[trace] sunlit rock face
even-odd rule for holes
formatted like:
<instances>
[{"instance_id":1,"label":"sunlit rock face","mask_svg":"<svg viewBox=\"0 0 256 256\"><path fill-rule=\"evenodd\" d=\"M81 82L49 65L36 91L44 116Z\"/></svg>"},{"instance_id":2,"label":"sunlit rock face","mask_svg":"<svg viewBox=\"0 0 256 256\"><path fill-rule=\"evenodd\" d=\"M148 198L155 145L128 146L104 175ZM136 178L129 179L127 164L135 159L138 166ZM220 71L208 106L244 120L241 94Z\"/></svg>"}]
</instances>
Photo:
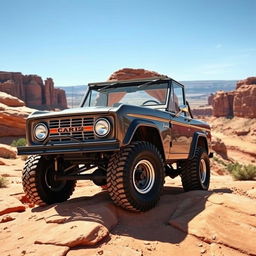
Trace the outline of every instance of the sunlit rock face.
<instances>
[{"instance_id":1,"label":"sunlit rock face","mask_svg":"<svg viewBox=\"0 0 256 256\"><path fill-rule=\"evenodd\" d=\"M228 117L233 116L249 118L256 118L256 77L249 77L248 79L242 80L237 83L236 90L229 92L219 91L215 94L213 96L211 95L209 100L213 108L213 116L220 117Z\"/></svg>"},{"instance_id":2,"label":"sunlit rock face","mask_svg":"<svg viewBox=\"0 0 256 256\"><path fill-rule=\"evenodd\" d=\"M168 77L165 75L163 75L156 72L143 69L124 68L123 68L111 74L111 75L108 79L108 81L117 80L123 80L138 79L154 77Z\"/></svg>"},{"instance_id":3,"label":"sunlit rock face","mask_svg":"<svg viewBox=\"0 0 256 256\"><path fill-rule=\"evenodd\" d=\"M24 75L19 72L6 72L0 71L0 91L4 92L20 99L25 102L25 106L37 109L45 109L52 110L56 108L63 109L67 108L67 103L65 91L61 89L54 88L54 83L52 79L48 77L44 82L41 77L36 75Z\"/></svg>"}]
</instances>

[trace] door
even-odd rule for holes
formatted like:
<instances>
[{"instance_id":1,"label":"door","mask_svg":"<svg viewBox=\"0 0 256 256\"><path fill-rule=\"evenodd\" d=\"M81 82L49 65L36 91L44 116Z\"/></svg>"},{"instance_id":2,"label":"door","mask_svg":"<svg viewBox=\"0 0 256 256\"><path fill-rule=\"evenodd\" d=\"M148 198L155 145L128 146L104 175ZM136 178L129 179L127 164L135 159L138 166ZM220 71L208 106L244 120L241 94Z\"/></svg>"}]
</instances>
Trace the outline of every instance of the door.
<instances>
[{"instance_id":1,"label":"door","mask_svg":"<svg viewBox=\"0 0 256 256\"><path fill-rule=\"evenodd\" d=\"M190 127L190 117L187 116L185 112L180 112L179 106L185 105L185 98L184 87L180 84L172 80L171 90L168 109L170 113L170 132L172 140L170 150L170 159L183 159L187 158L190 150L190 146L192 139L192 131Z\"/></svg>"}]
</instances>

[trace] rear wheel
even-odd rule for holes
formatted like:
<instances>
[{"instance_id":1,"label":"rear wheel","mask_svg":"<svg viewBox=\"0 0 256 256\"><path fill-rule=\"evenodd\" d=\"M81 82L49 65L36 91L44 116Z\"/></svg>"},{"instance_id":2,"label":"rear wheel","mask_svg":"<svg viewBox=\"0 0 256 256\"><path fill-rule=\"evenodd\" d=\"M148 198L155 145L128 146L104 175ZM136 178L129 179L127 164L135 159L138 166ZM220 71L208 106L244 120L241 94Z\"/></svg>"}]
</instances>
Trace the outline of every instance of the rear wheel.
<instances>
[{"instance_id":1,"label":"rear wheel","mask_svg":"<svg viewBox=\"0 0 256 256\"><path fill-rule=\"evenodd\" d=\"M115 204L131 211L145 211L154 207L158 201L163 187L164 177L164 168L162 156L157 148L153 144L146 142L140 141L138 142L134 142L122 149L118 153L114 153L109 161L107 173L107 187L111 198Z\"/></svg>"},{"instance_id":2,"label":"rear wheel","mask_svg":"<svg viewBox=\"0 0 256 256\"><path fill-rule=\"evenodd\" d=\"M208 190L210 182L210 163L208 155L205 149L201 147L196 148L195 156L191 159L187 160L180 163L181 171L181 178L183 187L185 191L196 190Z\"/></svg>"},{"instance_id":3,"label":"rear wheel","mask_svg":"<svg viewBox=\"0 0 256 256\"><path fill-rule=\"evenodd\" d=\"M72 194L76 185L76 181L58 181L55 179L56 173L54 170L53 161L49 160L44 157L40 156L30 156L26 162L23 170L22 177L22 182L24 191L31 202L40 205L50 204L58 202L62 202L68 199Z\"/></svg>"}]
</instances>

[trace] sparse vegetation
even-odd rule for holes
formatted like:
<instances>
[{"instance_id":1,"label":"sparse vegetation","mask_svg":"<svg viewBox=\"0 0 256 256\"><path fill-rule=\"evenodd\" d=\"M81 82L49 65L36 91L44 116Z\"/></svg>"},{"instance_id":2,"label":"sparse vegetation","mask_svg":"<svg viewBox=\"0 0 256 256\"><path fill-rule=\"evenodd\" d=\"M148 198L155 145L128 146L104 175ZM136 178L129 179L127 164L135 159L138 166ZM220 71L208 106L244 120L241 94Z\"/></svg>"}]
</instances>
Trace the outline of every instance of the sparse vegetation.
<instances>
[{"instance_id":1,"label":"sparse vegetation","mask_svg":"<svg viewBox=\"0 0 256 256\"><path fill-rule=\"evenodd\" d=\"M6 177L4 177L0 176L0 188L4 188L7 187L8 183L9 183Z\"/></svg>"},{"instance_id":2,"label":"sparse vegetation","mask_svg":"<svg viewBox=\"0 0 256 256\"><path fill-rule=\"evenodd\" d=\"M231 163L233 164L228 164L227 167L228 170L235 180L252 180L256 179L256 166L251 164L247 165L243 165L238 163Z\"/></svg>"},{"instance_id":3,"label":"sparse vegetation","mask_svg":"<svg viewBox=\"0 0 256 256\"><path fill-rule=\"evenodd\" d=\"M25 138L21 138L17 140L13 140L13 143L12 141L11 146L16 147L21 146L25 146L27 143Z\"/></svg>"},{"instance_id":4,"label":"sparse vegetation","mask_svg":"<svg viewBox=\"0 0 256 256\"><path fill-rule=\"evenodd\" d=\"M213 157L213 161L214 161L224 166L225 168L227 165L227 163L222 160L222 159L215 156Z\"/></svg>"}]
</instances>

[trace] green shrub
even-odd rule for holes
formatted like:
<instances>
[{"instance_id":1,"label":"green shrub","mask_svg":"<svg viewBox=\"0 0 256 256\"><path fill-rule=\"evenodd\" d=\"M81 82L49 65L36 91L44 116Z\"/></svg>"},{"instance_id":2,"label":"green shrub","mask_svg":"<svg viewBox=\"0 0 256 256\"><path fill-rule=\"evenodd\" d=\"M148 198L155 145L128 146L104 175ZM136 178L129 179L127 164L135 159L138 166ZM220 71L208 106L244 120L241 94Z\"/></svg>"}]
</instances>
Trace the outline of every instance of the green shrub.
<instances>
[{"instance_id":1,"label":"green shrub","mask_svg":"<svg viewBox=\"0 0 256 256\"><path fill-rule=\"evenodd\" d=\"M7 187L8 183L9 183L7 179L7 178L0 176L0 188L4 188Z\"/></svg>"},{"instance_id":2,"label":"green shrub","mask_svg":"<svg viewBox=\"0 0 256 256\"><path fill-rule=\"evenodd\" d=\"M213 161L214 161L226 167L227 165L223 160L215 156L213 157Z\"/></svg>"},{"instance_id":3,"label":"green shrub","mask_svg":"<svg viewBox=\"0 0 256 256\"><path fill-rule=\"evenodd\" d=\"M235 180L252 180L256 179L256 166L251 164L247 165L242 165L238 163L231 163L233 164L228 164L227 169L231 174Z\"/></svg>"},{"instance_id":4,"label":"green shrub","mask_svg":"<svg viewBox=\"0 0 256 256\"><path fill-rule=\"evenodd\" d=\"M14 140L11 144L11 146L16 147L21 146L25 146L27 143L25 138L21 138L17 140Z\"/></svg>"}]
</instances>

